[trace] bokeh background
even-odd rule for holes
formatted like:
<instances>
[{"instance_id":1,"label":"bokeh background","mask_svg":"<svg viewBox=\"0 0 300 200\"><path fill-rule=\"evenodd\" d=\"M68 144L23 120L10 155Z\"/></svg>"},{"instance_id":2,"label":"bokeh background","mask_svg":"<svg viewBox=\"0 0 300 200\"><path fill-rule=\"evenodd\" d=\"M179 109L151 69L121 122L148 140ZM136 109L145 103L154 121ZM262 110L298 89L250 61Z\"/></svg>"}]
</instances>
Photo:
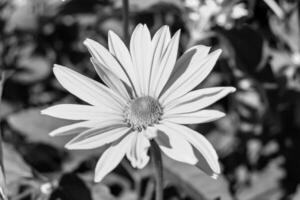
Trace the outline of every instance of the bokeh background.
<instances>
[{"instance_id":1,"label":"bokeh background","mask_svg":"<svg viewBox=\"0 0 300 200\"><path fill-rule=\"evenodd\" d=\"M237 92L218 102L214 107L227 113L226 117L213 123L196 125L191 127L206 136L217 150L222 168L222 174L218 180L213 180L198 169L164 158L165 180L165 200L172 200L295 200L300 199L300 28L300 3L296 0L129 0L129 32L138 23L146 23L153 34L160 26L168 24L173 34L178 28L182 30L180 45L180 54L191 46L199 44L208 45L214 49L221 48L223 53L210 76L198 87L221 86L233 86L237 88ZM2 146L0 157L0 193L7 193L11 200L136 200L154 200L154 183L151 165L142 170L134 170L126 160L100 183L93 183L94 166L101 153L101 149L90 151L66 151L63 146L69 138L62 137L52 138L47 135L51 130L71 122L56 119L40 115L40 110L50 105L66 102L70 103L78 101L61 87L53 76L52 69L54 63L67 66L81 73L100 81L92 67L87 49L83 45L84 38L92 38L107 46L107 31L112 30L124 38L124 14L122 4L127 1L116 0L0 0L0 71L4 85L0 111Z\"/></svg>"}]
</instances>

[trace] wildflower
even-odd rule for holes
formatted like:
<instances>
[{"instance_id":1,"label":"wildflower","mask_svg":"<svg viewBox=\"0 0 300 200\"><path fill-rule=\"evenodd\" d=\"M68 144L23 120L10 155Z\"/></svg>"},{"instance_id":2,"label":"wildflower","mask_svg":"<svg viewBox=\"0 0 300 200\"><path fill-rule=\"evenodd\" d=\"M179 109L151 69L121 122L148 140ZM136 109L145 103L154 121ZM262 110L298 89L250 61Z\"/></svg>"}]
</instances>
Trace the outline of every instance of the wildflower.
<instances>
[{"instance_id":1,"label":"wildflower","mask_svg":"<svg viewBox=\"0 0 300 200\"><path fill-rule=\"evenodd\" d=\"M65 145L67 149L93 149L109 144L96 165L95 174L95 181L101 181L103 177L115 168L126 155L134 168L142 168L149 162L148 150L150 146L150 140L155 140L161 149L166 155L175 160L197 166L209 175L216 178L220 172L218 157L213 147L206 138L197 132L181 124L192 124L208 122L218 119L224 116L222 112L205 108L236 89L232 87L216 87L193 90L210 73L222 50L217 50L209 53L210 47L199 45L188 50L176 61L179 43L180 30L171 38L168 26L164 26L157 31L152 39L146 25L138 24L134 31L131 38L129 50L115 33L110 30L108 37L109 51L100 44L90 39L85 40L85 44L92 55L91 59L96 71L107 86L86 77L63 66L55 65L53 70L57 79L66 90L91 105L66 104L53 106L42 111L42 114L65 119L81 121L76 123L56 129L50 133L51 136L72 134L81 132Z\"/></svg>"}]
</instances>

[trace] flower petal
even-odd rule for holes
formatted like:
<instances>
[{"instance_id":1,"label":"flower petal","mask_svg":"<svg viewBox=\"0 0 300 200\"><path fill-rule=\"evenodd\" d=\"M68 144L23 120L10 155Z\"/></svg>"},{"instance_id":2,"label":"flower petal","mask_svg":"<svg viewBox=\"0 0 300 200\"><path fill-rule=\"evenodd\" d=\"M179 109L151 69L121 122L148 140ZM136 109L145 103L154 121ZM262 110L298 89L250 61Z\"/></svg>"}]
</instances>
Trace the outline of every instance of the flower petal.
<instances>
[{"instance_id":1,"label":"flower petal","mask_svg":"<svg viewBox=\"0 0 300 200\"><path fill-rule=\"evenodd\" d=\"M163 119L170 122L181 124L192 124L205 123L213 121L221 118L225 116L226 115L222 112L215 110L198 110L200 111L185 113L181 113L171 114L169 115L167 114L163 116Z\"/></svg>"},{"instance_id":2,"label":"flower petal","mask_svg":"<svg viewBox=\"0 0 300 200\"><path fill-rule=\"evenodd\" d=\"M190 143L176 130L172 129L172 127L164 126L164 124L160 124L155 126L160 130L158 131L157 136L155 139L158 143L161 150L169 157L177 161L182 162L193 165L195 165L198 161L194 154L193 149Z\"/></svg>"},{"instance_id":3,"label":"flower petal","mask_svg":"<svg viewBox=\"0 0 300 200\"><path fill-rule=\"evenodd\" d=\"M126 101L116 94L111 90L105 86L93 80L74 71L62 66L55 65L53 69L55 75L57 79L61 84L67 90L74 95L90 104L98 106L106 106L113 109L118 111L123 108L126 103Z\"/></svg>"},{"instance_id":4,"label":"flower petal","mask_svg":"<svg viewBox=\"0 0 300 200\"><path fill-rule=\"evenodd\" d=\"M164 107L164 112L169 114L180 113L193 112L204 108L211 105L217 101L230 93L234 92L236 89L232 87L211 87L213 88L208 88L195 90L190 92L175 100L170 102L169 104Z\"/></svg>"},{"instance_id":5,"label":"flower petal","mask_svg":"<svg viewBox=\"0 0 300 200\"><path fill-rule=\"evenodd\" d=\"M217 178L217 177L220 173L220 167L217 154L215 150L211 144L204 136L197 132L185 126L167 122L163 122L165 126L177 131L194 147L194 152L199 162L195 165L198 167L213 178Z\"/></svg>"},{"instance_id":6,"label":"flower petal","mask_svg":"<svg viewBox=\"0 0 300 200\"><path fill-rule=\"evenodd\" d=\"M205 79L212 69L221 53L221 50L216 50L208 55L206 58L196 57L198 55L196 54L192 57L194 58L187 69L170 87L161 97L160 100L161 101L163 105L165 105L169 102L179 97L180 97L190 91L194 88Z\"/></svg>"},{"instance_id":7,"label":"flower petal","mask_svg":"<svg viewBox=\"0 0 300 200\"><path fill-rule=\"evenodd\" d=\"M163 26L156 32L152 40L153 57L151 67L150 82L149 89L148 93L152 96L153 96L156 83L157 74L158 74L160 66L159 64L163 55L163 54L166 50L171 39L170 31L168 26Z\"/></svg>"},{"instance_id":8,"label":"flower petal","mask_svg":"<svg viewBox=\"0 0 300 200\"><path fill-rule=\"evenodd\" d=\"M147 155L149 147L150 147L150 143L148 138L146 138L145 134L145 130L141 131L143 132L134 132L134 137L131 142L131 146L126 153L128 160L130 160L132 167L141 169L141 168L145 167L149 160L150 159L148 155Z\"/></svg>"},{"instance_id":9,"label":"flower petal","mask_svg":"<svg viewBox=\"0 0 300 200\"><path fill-rule=\"evenodd\" d=\"M121 120L122 116L121 112L117 112L108 108L95 106L86 105L70 104L62 104L58 105L55 105L41 111L42 114L48 115L53 117L71 120L95 120L108 119L112 119Z\"/></svg>"},{"instance_id":10,"label":"flower petal","mask_svg":"<svg viewBox=\"0 0 300 200\"><path fill-rule=\"evenodd\" d=\"M131 56L128 49L119 36L112 31L109 31L108 34L108 44L110 53L116 57L119 62L123 67L127 76L131 80L129 80L131 83L130 87L135 87L137 83L135 71L132 61Z\"/></svg>"},{"instance_id":11,"label":"flower petal","mask_svg":"<svg viewBox=\"0 0 300 200\"><path fill-rule=\"evenodd\" d=\"M120 163L131 144L131 143L133 136L134 135L130 134L123 139L118 143L110 146L102 155L98 162L97 162L95 170L95 179L94 177L95 182L99 182L109 173Z\"/></svg>"},{"instance_id":12,"label":"flower petal","mask_svg":"<svg viewBox=\"0 0 300 200\"><path fill-rule=\"evenodd\" d=\"M100 147L106 144L108 144L117 140L126 134L130 132L130 130L127 126L126 124L112 124L111 122L109 126L108 123L104 123L99 127L94 128L86 131L77 136L67 143L65 146L68 149L92 149Z\"/></svg>"},{"instance_id":13,"label":"flower petal","mask_svg":"<svg viewBox=\"0 0 300 200\"><path fill-rule=\"evenodd\" d=\"M129 99L130 101L130 96L124 84L127 84L123 82L115 75L115 74L108 69L106 68L100 63L92 57L91 60L92 63L96 71L99 76L103 81L106 85L122 97L128 101ZM128 90L130 87L131 86L127 86Z\"/></svg>"},{"instance_id":14,"label":"flower petal","mask_svg":"<svg viewBox=\"0 0 300 200\"><path fill-rule=\"evenodd\" d=\"M130 80L126 73L125 69L123 68L113 56L106 48L99 43L95 41L90 39L86 39L84 42L84 44L88 49L92 56L100 63L105 67L110 70L116 75L119 76L120 79L126 83L126 84L131 85Z\"/></svg>"},{"instance_id":15,"label":"flower petal","mask_svg":"<svg viewBox=\"0 0 300 200\"><path fill-rule=\"evenodd\" d=\"M154 93L153 95L154 97L158 97L169 78L176 62L179 44L180 35L180 31L177 31L169 43L167 48L163 54L159 64L158 71L156 75L155 73L156 80L154 81L155 87Z\"/></svg>"},{"instance_id":16,"label":"flower petal","mask_svg":"<svg viewBox=\"0 0 300 200\"><path fill-rule=\"evenodd\" d=\"M140 23L135 29L132 34L132 36L130 42L130 51L132 58L133 64L135 71L136 76L138 83L137 92L139 96L146 95L147 95L148 87L149 80L151 67L152 53L151 36L149 31L146 25L142 25Z\"/></svg>"},{"instance_id":17,"label":"flower petal","mask_svg":"<svg viewBox=\"0 0 300 200\"><path fill-rule=\"evenodd\" d=\"M49 133L50 136L61 136L75 134L80 133L87 130L88 129L95 127L98 125L99 125L99 121L85 121L81 122L75 123L69 125L60 127L54 130Z\"/></svg>"},{"instance_id":18,"label":"flower petal","mask_svg":"<svg viewBox=\"0 0 300 200\"><path fill-rule=\"evenodd\" d=\"M183 74L187 69L190 70L192 69L192 66L199 67L196 65L191 65L191 63L193 63L196 58L201 59L205 58L208 54L210 50L210 47L202 45L198 45L196 46L191 48L185 51L183 55L178 59L176 63L169 79L164 87L162 93L161 91L161 95Z\"/></svg>"}]
</instances>

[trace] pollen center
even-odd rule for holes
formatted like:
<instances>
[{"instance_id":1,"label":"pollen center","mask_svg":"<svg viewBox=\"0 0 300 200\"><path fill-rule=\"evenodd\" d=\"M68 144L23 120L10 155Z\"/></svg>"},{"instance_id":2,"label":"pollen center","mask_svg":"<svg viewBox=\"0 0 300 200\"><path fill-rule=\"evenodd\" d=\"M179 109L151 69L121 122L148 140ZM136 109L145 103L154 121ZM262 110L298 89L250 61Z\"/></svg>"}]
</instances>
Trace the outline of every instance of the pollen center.
<instances>
[{"instance_id":1,"label":"pollen center","mask_svg":"<svg viewBox=\"0 0 300 200\"><path fill-rule=\"evenodd\" d=\"M137 130L145 129L148 127L146 126L151 126L155 123L159 123L158 122L162 114L162 109L158 101L153 98L149 96L143 96L145 97L140 97L131 101L127 106L125 109L125 118L126 122L130 124L134 129L139 129Z\"/></svg>"}]
</instances>

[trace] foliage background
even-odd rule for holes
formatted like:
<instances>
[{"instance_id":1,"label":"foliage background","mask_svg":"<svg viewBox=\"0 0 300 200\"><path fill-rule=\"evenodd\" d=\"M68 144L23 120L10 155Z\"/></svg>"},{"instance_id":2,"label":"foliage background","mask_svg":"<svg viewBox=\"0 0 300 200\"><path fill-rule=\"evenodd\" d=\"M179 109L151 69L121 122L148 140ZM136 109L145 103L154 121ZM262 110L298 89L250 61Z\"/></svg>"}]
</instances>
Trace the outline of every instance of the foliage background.
<instances>
[{"instance_id":1,"label":"foliage background","mask_svg":"<svg viewBox=\"0 0 300 200\"><path fill-rule=\"evenodd\" d=\"M218 152L224 173L216 182L193 167L178 163L164 157L165 173L165 200L190 199L239 199L243 200L300 199L299 183L300 179L300 100L300 34L299 30L300 4L297 0L235 0L230 1L210 0L130 0L130 16L129 25L130 31L138 23L146 23L153 34L163 24L169 25L173 33L178 29L182 30L180 53L193 45L203 44L223 49L223 53L212 73L200 87L229 85L239 90L214 106L228 113L226 117L214 123L197 125L192 127L207 136ZM61 87L55 79L51 70L54 63L67 66L98 80L89 61L89 55L82 43L87 36L106 45L108 30L113 30L122 37L123 33L122 0L50 0L0 0L0 71L5 73L5 83L0 111L2 143L0 183L0 195L6 193L10 199L17 200L25 199L52 200L59 199L64 200L139 199L148 200L153 199L154 187L151 166L139 171L133 170L126 160L100 184L93 183L93 169L96 161L101 153L101 149L90 151L66 151L63 147L68 137L49 138L48 131L71 122L54 119L40 115L40 109L53 104L78 101ZM236 5L242 5L244 15L234 16L234 10ZM207 6L212 2L217 2L218 9Z\"/></svg>"}]
</instances>

